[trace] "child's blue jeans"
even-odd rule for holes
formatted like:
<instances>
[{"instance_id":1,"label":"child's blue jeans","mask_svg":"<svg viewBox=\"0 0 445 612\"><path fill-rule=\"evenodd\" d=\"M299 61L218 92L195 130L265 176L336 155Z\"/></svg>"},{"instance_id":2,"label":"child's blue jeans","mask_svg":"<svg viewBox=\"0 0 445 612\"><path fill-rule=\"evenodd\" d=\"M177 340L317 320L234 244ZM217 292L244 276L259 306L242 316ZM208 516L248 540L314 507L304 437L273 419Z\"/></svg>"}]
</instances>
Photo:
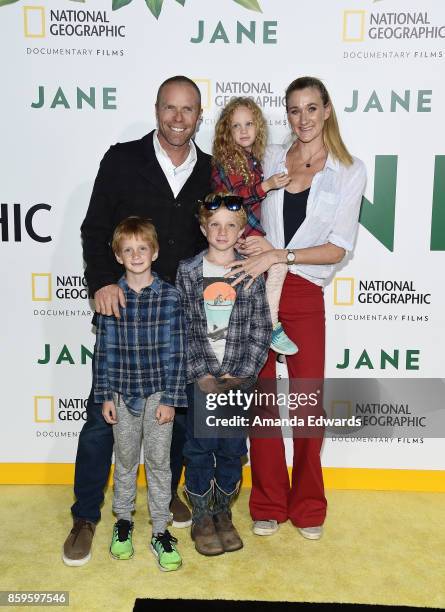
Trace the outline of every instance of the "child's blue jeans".
<instances>
[{"instance_id":1,"label":"child's blue jeans","mask_svg":"<svg viewBox=\"0 0 445 612\"><path fill-rule=\"evenodd\" d=\"M187 388L188 405L186 427L186 440L183 451L185 460L185 478L187 490L194 494L201 495L208 491L212 480L216 481L220 489L228 494L233 492L241 479L242 471L242 457L247 454L246 437L235 437L195 438L194 427L195 412L194 408L195 398L195 385L189 384Z\"/></svg>"}]
</instances>

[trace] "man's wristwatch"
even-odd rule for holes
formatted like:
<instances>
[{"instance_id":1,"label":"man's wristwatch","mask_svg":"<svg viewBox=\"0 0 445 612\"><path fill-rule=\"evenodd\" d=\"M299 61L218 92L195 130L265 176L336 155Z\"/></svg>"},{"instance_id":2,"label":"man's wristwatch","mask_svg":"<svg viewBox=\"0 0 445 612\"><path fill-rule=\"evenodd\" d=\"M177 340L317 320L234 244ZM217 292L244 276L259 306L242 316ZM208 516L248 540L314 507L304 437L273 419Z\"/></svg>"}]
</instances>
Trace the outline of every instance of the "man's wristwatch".
<instances>
[{"instance_id":1,"label":"man's wristwatch","mask_svg":"<svg viewBox=\"0 0 445 612\"><path fill-rule=\"evenodd\" d=\"M295 263L296 257L294 251L288 249L287 252L286 258L286 262L288 265L292 265Z\"/></svg>"}]
</instances>

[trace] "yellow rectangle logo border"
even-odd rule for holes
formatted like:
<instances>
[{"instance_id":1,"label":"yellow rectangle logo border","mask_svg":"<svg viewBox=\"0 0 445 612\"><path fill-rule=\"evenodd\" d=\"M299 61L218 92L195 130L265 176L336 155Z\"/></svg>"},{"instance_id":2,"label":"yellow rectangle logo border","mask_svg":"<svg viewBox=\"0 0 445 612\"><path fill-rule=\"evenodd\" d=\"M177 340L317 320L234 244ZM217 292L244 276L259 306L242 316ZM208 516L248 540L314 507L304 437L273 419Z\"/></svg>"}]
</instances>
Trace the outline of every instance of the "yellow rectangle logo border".
<instances>
[{"instance_id":1,"label":"yellow rectangle logo border","mask_svg":"<svg viewBox=\"0 0 445 612\"><path fill-rule=\"evenodd\" d=\"M192 78L192 79L196 84L201 83L205 83L207 87L207 97L206 104L204 104L204 100L202 100L202 109L205 110L209 110L211 107L211 81L210 79L202 78Z\"/></svg>"},{"instance_id":2,"label":"yellow rectangle logo border","mask_svg":"<svg viewBox=\"0 0 445 612\"><path fill-rule=\"evenodd\" d=\"M350 306L354 304L355 279L354 277L336 277L334 280L334 305L341 306ZM350 284L350 296L349 301L342 302L338 300L338 282L341 281L343 282L348 281Z\"/></svg>"},{"instance_id":3,"label":"yellow rectangle logo border","mask_svg":"<svg viewBox=\"0 0 445 612\"><path fill-rule=\"evenodd\" d=\"M347 408L347 418L351 418L352 414L352 402L349 400L333 400L331 403L331 418L346 418L342 415L341 417L337 417L336 414L336 408L340 406L346 406Z\"/></svg>"},{"instance_id":4,"label":"yellow rectangle logo border","mask_svg":"<svg viewBox=\"0 0 445 612\"><path fill-rule=\"evenodd\" d=\"M45 10L43 6L23 6L24 14L24 33L25 37L30 38L44 38L46 35L45 14ZM40 34L35 34L29 33L28 22L28 15L29 11L39 11L41 14L41 23L42 25Z\"/></svg>"},{"instance_id":5,"label":"yellow rectangle logo border","mask_svg":"<svg viewBox=\"0 0 445 612\"><path fill-rule=\"evenodd\" d=\"M32 273L32 301L52 301L52 278L51 273ZM36 297L36 285L35 281L36 277L48 277L48 293L47 297Z\"/></svg>"},{"instance_id":6,"label":"yellow rectangle logo border","mask_svg":"<svg viewBox=\"0 0 445 612\"><path fill-rule=\"evenodd\" d=\"M26 38L45 38L46 34L45 13L45 6L23 6L23 26ZM42 26L40 34L30 34L28 26L28 15L29 11L39 11L41 14L41 20Z\"/></svg>"},{"instance_id":7,"label":"yellow rectangle logo border","mask_svg":"<svg viewBox=\"0 0 445 612\"><path fill-rule=\"evenodd\" d=\"M54 396L34 396L34 419L35 423L54 423L55 420L54 415L55 417L54 400ZM39 400L50 400L50 406L51 404L50 413L51 414L50 419L40 419L38 413L38 408Z\"/></svg>"},{"instance_id":8,"label":"yellow rectangle logo border","mask_svg":"<svg viewBox=\"0 0 445 612\"><path fill-rule=\"evenodd\" d=\"M366 10L344 10L343 13L343 25L342 40L345 42L363 42L365 34L365 18ZM349 15L360 15L361 19L360 34L358 38L354 37L347 37L347 23Z\"/></svg>"}]
</instances>

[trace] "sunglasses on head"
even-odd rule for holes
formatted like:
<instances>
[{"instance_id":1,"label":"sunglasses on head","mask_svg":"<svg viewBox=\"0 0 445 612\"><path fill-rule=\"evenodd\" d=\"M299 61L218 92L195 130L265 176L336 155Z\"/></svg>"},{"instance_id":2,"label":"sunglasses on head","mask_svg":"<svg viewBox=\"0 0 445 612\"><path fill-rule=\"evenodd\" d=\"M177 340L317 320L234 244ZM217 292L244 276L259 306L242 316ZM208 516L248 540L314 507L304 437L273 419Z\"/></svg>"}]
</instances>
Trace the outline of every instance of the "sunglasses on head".
<instances>
[{"instance_id":1,"label":"sunglasses on head","mask_svg":"<svg viewBox=\"0 0 445 612\"><path fill-rule=\"evenodd\" d=\"M211 194L206 197L204 201L199 203L202 205L208 210L211 211L217 210L222 204L230 211L238 211L242 208L243 204L243 198L239 196L231 195L225 195Z\"/></svg>"}]
</instances>

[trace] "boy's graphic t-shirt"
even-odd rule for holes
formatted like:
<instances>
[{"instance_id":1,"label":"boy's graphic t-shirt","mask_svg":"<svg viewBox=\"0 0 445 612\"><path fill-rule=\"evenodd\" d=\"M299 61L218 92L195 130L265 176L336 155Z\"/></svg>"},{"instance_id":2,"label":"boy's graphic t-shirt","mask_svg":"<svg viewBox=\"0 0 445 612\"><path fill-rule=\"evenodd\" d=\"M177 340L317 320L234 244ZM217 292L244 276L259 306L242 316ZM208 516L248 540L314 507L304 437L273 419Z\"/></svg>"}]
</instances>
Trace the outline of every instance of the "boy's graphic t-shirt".
<instances>
[{"instance_id":1,"label":"boy's graphic t-shirt","mask_svg":"<svg viewBox=\"0 0 445 612\"><path fill-rule=\"evenodd\" d=\"M219 362L222 363L224 356L227 333L230 318L236 297L236 289L230 285L230 279L225 279L224 276L229 271L222 266L216 265L210 262L204 257L203 260L203 290L204 306L207 322L207 335L211 346Z\"/></svg>"}]
</instances>

